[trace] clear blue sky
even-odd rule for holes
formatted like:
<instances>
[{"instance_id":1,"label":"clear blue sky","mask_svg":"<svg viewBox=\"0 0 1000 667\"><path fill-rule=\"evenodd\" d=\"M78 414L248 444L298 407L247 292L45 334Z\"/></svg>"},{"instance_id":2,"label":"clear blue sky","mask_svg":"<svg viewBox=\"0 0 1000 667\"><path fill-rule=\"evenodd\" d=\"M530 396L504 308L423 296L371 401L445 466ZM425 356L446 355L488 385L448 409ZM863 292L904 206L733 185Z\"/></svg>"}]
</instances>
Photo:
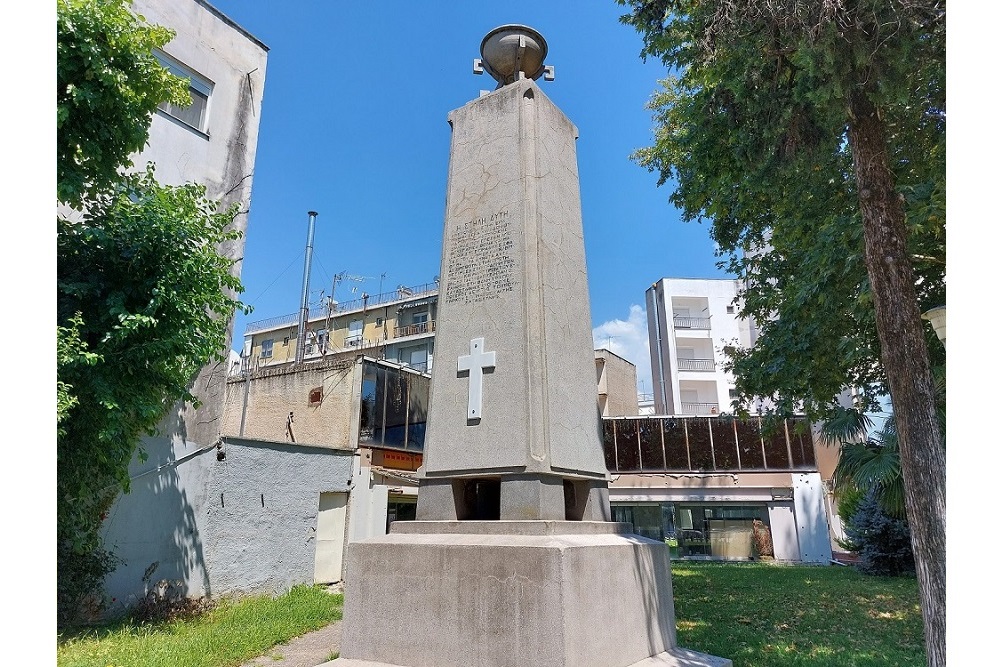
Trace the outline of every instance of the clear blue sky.
<instances>
[{"instance_id":1,"label":"clear blue sky","mask_svg":"<svg viewBox=\"0 0 1000 667\"><path fill-rule=\"evenodd\" d=\"M389 1L371 3L216 0L214 5L270 47L242 278L246 289L243 297L255 312L236 321L233 346L239 350L246 322L298 312L310 209L318 212L310 286L312 301L330 293L334 275L342 271L373 280L340 283L335 298L350 300L352 287L375 294L385 272L384 289L431 282L439 271L450 134L446 115L496 85L490 77L471 73L484 34L504 23L524 23L540 31L550 45L546 63L555 66L556 80L542 83L543 90L579 128L578 155L594 340L638 364L641 379L648 368L644 314L630 308L643 305L645 288L660 277L720 277L706 225L680 222L666 187L656 188L657 177L629 160L630 152L651 143L652 120L645 105L666 69L658 62L640 60L640 35L617 20L623 10L613 1L472 3Z\"/></svg>"}]
</instances>

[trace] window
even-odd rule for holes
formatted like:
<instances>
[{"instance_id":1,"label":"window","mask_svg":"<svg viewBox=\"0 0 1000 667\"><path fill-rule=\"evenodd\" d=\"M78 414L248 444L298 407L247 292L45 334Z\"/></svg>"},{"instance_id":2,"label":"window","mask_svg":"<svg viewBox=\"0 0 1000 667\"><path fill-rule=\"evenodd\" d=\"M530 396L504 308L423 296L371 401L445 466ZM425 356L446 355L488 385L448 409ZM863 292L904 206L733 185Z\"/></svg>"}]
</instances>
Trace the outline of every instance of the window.
<instances>
[{"instance_id":1,"label":"window","mask_svg":"<svg viewBox=\"0 0 1000 667\"><path fill-rule=\"evenodd\" d=\"M363 326L363 320L359 319L350 321L348 331L345 343L350 346L355 346L359 344L362 338Z\"/></svg>"},{"instance_id":2,"label":"window","mask_svg":"<svg viewBox=\"0 0 1000 667\"><path fill-rule=\"evenodd\" d=\"M160 104L159 109L170 116L200 132L207 133L207 118L209 107L209 101L214 85L176 60L157 50L155 55L162 65L174 75L189 81L189 86L188 90L191 97L191 104L185 107L166 102Z\"/></svg>"},{"instance_id":3,"label":"window","mask_svg":"<svg viewBox=\"0 0 1000 667\"><path fill-rule=\"evenodd\" d=\"M424 312L413 313L413 324L423 324L427 323L428 319L428 312L424 311Z\"/></svg>"},{"instance_id":4,"label":"window","mask_svg":"<svg viewBox=\"0 0 1000 667\"><path fill-rule=\"evenodd\" d=\"M261 342L261 358L271 358L273 353L274 339L266 339Z\"/></svg>"},{"instance_id":5,"label":"window","mask_svg":"<svg viewBox=\"0 0 1000 667\"><path fill-rule=\"evenodd\" d=\"M735 314L735 307L731 305L728 305L726 309L727 314Z\"/></svg>"},{"instance_id":6,"label":"window","mask_svg":"<svg viewBox=\"0 0 1000 667\"><path fill-rule=\"evenodd\" d=\"M405 364L420 370L426 370L428 362L428 351L426 345L403 348L399 349L398 358L400 363Z\"/></svg>"}]
</instances>

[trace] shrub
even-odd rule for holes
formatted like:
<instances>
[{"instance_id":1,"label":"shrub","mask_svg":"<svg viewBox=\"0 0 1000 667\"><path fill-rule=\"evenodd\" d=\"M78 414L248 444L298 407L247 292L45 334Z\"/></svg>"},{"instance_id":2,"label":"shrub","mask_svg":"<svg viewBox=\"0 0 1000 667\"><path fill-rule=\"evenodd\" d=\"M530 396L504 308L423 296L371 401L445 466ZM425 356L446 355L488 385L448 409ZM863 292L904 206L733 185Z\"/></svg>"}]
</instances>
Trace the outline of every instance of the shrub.
<instances>
[{"instance_id":1,"label":"shrub","mask_svg":"<svg viewBox=\"0 0 1000 667\"><path fill-rule=\"evenodd\" d=\"M851 549L858 554L859 560L857 567L863 573L881 576L897 576L916 572L909 527L906 521L889 516L882 508L874 492L869 492L858 505L847 523L845 531Z\"/></svg>"},{"instance_id":2,"label":"shrub","mask_svg":"<svg viewBox=\"0 0 1000 667\"><path fill-rule=\"evenodd\" d=\"M57 625L63 626L79 622L89 622L98 616L106 605L101 588L104 577L116 568L120 560L105 549L96 547L80 552L74 550L67 540L59 540L57 548L57 560L60 570L57 588Z\"/></svg>"}]
</instances>

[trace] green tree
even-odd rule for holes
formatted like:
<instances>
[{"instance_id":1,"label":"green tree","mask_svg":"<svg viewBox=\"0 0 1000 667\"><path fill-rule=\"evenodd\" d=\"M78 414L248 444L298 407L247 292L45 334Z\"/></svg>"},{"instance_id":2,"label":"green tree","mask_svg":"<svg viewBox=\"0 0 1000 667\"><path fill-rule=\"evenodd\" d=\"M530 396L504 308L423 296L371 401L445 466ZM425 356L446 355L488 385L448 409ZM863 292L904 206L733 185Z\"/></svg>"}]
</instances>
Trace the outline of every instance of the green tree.
<instances>
[{"instance_id":1,"label":"green tree","mask_svg":"<svg viewBox=\"0 0 1000 667\"><path fill-rule=\"evenodd\" d=\"M637 161L677 185L671 198L687 220L709 220L727 268L744 279L741 314L759 325L759 338L751 351L735 352L734 369L742 401L769 396L785 411L801 403L812 417L829 416L844 386L863 387L862 409L871 409L879 394L891 394L896 419L907 512L911 525L930 665L945 665L945 462L943 441L935 418L931 351L943 365L943 349L920 319L921 310L944 302L945 3L939 2L856 0L839 3L755 2L751 0L617 0L631 10L622 20L638 29L645 43L641 56L658 56L673 73L650 103L657 125L654 145L637 153Z\"/></svg>"},{"instance_id":2,"label":"green tree","mask_svg":"<svg viewBox=\"0 0 1000 667\"><path fill-rule=\"evenodd\" d=\"M60 621L70 620L83 598L95 589L116 561L103 547L100 536L101 521L118 494L129 489L128 467L144 434L151 434L177 401L198 402L189 390L198 370L226 349L227 325L240 305L237 296L243 288L233 269L235 263L220 252L220 245L241 235L230 227L237 208L222 209L200 185L164 186L155 181L152 164L143 173L129 173L130 153L145 146L152 114L161 101L184 102L187 86L160 66L152 53L173 35L131 14L124 0L60 0L58 4L58 201L66 212L57 216L57 544L58 608Z\"/></svg>"}]
</instances>

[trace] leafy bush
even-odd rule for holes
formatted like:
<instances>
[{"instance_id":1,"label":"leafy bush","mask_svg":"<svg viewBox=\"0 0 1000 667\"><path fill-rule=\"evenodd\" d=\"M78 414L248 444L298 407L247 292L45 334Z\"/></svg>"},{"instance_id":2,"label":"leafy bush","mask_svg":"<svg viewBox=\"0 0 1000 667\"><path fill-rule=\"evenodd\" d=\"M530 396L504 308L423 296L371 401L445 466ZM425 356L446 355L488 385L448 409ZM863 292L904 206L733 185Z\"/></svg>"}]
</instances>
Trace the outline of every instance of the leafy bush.
<instances>
[{"instance_id":1,"label":"leafy bush","mask_svg":"<svg viewBox=\"0 0 1000 667\"><path fill-rule=\"evenodd\" d=\"M851 550L859 555L858 569L867 574L881 576L897 576L916 572L908 523L904 520L895 518L887 514L880 504L874 492L869 492L860 502L847 524L845 530Z\"/></svg>"},{"instance_id":2,"label":"leafy bush","mask_svg":"<svg viewBox=\"0 0 1000 667\"><path fill-rule=\"evenodd\" d=\"M73 622L93 620L101 611L105 602L100 590L104 577L116 568L120 561L115 555L96 545L82 553L74 551L69 540L59 540L57 544L57 560L60 574L57 587L57 624L61 626Z\"/></svg>"}]
</instances>

